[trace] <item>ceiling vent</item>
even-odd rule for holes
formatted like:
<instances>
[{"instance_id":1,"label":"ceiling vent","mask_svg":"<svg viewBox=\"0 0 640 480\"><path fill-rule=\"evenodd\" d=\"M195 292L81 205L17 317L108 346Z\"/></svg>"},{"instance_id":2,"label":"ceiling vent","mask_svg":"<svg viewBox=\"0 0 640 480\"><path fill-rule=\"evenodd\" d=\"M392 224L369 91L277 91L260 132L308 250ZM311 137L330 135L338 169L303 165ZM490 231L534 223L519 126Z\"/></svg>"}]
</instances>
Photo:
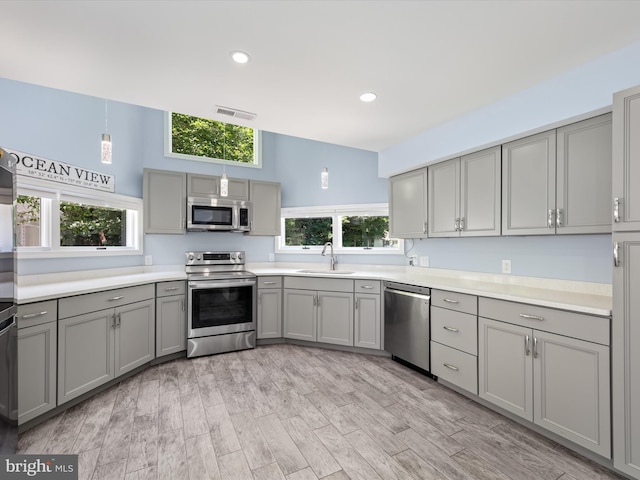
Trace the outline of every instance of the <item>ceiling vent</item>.
<instances>
[{"instance_id":1,"label":"ceiling vent","mask_svg":"<svg viewBox=\"0 0 640 480\"><path fill-rule=\"evenodd\" d=\"M252 121L256 118L256 114L235 109L227 107L217 106L215 108L215 113L219 115L229 116L229 117Z\"/></svg>"}]
</instances>

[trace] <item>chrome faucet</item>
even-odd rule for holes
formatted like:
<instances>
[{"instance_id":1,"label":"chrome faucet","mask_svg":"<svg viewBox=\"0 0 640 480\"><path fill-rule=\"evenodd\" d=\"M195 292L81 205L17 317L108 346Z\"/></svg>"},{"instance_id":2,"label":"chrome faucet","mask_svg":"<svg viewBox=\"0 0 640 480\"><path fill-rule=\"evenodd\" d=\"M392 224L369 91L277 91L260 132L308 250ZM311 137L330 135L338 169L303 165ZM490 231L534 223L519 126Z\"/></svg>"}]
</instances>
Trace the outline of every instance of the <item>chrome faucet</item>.
<instances>
[{"instance_id":1,"label":"chrome faucet","mask_svg":"<svg viewBox=\"0 0 640 480\"><path fill-rule=\"evenodd\" d=\"M327 247L330 247L330 256L331 254L330 261L330 270L335 270L336 259L334 255L333 244L330 242L326 242L324 245L321 255L326 256L326 253Z\"/></svg>"}]
</instances>

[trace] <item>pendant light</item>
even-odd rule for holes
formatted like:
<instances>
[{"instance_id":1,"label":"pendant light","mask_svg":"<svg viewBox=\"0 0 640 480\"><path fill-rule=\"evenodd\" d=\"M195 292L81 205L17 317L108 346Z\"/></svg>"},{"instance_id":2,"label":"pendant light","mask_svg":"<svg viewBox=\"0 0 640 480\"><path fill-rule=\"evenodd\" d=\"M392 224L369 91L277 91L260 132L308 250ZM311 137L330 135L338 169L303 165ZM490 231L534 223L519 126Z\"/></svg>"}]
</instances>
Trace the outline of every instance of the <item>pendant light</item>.
<instances>
[{"instance_id":1,"label":"pendant light","mask_svg":"<svg viewBox=\"0 0 640 480\"><path fill-rule=\"evenodd\" d=\"M328 189L328 183L329 179L328 175L328 170L327 166L322 168L321 177L321 188L324 189Z\"/></svg>"},{"instance_id":2,"label":"pendant light","mask_svg":"<svg viewBox=\"0 0 640 480\"><path fill-rule=\"evenodd\" d=\"M112 164L112 146L111 137L109 133L107 133L108 121L108 101L109 100L105 99L105 133L102 134L101 147L101 162L105 164Z\"/></svg>"}]
</instances>

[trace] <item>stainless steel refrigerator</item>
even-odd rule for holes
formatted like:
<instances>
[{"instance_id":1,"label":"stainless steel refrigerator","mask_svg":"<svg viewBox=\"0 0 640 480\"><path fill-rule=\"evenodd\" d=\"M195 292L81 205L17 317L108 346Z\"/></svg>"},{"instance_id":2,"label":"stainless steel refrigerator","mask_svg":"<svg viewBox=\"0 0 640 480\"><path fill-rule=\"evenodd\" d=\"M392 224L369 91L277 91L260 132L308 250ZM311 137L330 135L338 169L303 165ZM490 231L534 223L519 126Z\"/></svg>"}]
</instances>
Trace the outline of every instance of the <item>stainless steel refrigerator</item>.
<instances>
[{"instance_id":1,"label":"stainless steel refrigerator","mask_svg":"<svg viewBox=\"0 0 640 480\"><path fill-rule=\"evenodd\" d=\"M16 275L14 204L16 194L14 161L12 157L0 148L0 454L16 454L17 442L18 409L17 366L17 334L15 293Z\"/></svg>"}]
</instances>

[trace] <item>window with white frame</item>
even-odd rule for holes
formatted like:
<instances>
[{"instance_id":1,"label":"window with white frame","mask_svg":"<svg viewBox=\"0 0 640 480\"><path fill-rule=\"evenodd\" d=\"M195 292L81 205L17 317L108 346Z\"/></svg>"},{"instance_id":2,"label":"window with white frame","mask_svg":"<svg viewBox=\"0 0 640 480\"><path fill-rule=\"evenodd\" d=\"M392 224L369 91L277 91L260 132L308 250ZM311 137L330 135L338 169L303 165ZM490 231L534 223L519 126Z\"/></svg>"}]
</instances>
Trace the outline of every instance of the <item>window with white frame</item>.
<instances>
[{"instance_id":1,"label":"window with white frame","mask_svg":"<svg viewBox=\"0 0 640 480\"><path fill-rule=\"evenodd\" d=\"M281 253L318 253L326 242L331 242L336 252L355 254L403 254L402 240L389 238L388 204L369 204L367 205L355 205L282 208L281 213L281 235L276 238L276 252Z\"/></svg>"},{"instance_id":2,"label":"window with white frame","mask_svg":"<svg viewBox=\"0 0 640 480\"><path fill-rule=\"evenodd\" d=\"M261 131L252 128L209 119L172 112L165 112L165 156L175 158L225 164L237 166L261 167L260 143Z\"/></svg>"},{"instance_id":3,"label":"window with white frame","mask_svg":"<svg viewBox=\"0 0 640 480\"><path fill-rule=\"evenodd\" d=\"M16 204L16 243L19 258L121 255L142 255L142 199L63 185L57 185L32 179L23 182L18 178L18 194Z\"/></svg>"}]
</instances>

